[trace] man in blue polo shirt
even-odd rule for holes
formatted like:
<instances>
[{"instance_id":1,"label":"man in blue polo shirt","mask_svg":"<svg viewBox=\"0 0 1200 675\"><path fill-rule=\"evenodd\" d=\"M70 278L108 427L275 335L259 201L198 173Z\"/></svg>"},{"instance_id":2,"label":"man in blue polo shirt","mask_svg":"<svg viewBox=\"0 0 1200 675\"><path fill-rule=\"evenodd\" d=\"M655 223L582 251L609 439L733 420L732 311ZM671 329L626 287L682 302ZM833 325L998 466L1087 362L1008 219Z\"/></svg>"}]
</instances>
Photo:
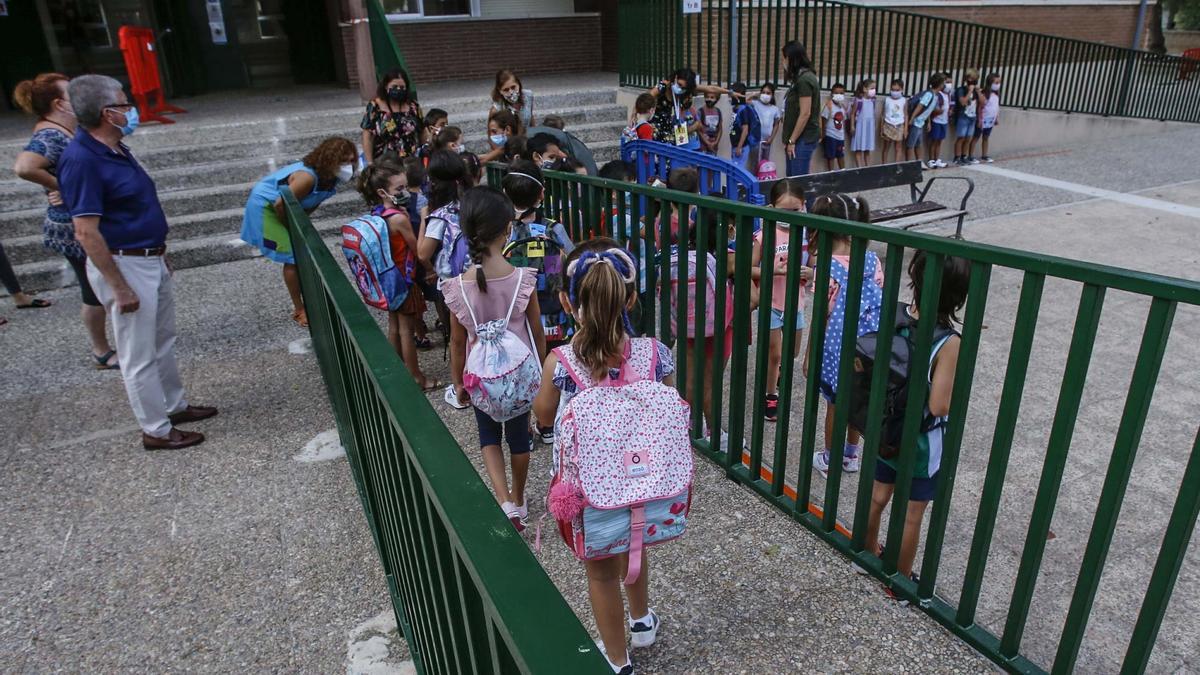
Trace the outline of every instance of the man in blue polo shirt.
<instances>
[{"instance_id":1,"label":"man in blue polo shirt","mask_svg":"<svg viewBox=\"0 0 1200 675\"><path fill-rule=\"evenodd\" d=\"M80 129L59 160L58 173L61 195L73 218L77 239L86 253L88 279L109 314L121 359L121 370L131 406L142 430L143 446L148 450L185 448L204 442L202 433L180 430L174 425L203 420L217 414L216 408L187 405L175 355L175 315L172 274L164 253L168 226L153 181L120 140L138 127L138 116L118 81L107 76L85 75L70 81L69 93Z\"/></svg>"}]
</instances>

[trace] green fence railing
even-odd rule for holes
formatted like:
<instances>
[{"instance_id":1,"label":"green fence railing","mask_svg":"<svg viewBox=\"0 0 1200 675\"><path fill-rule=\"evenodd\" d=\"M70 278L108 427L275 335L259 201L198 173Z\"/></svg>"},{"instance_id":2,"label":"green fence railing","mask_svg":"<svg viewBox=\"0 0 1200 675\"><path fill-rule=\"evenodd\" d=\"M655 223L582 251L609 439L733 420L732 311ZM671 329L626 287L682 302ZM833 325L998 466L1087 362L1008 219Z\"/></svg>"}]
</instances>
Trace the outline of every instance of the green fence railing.
<instances>
[{"instance_id":1,"label":"green fence railing","mask_svg":"<svg viewBox=\"0 0 1200 675\"><path fill-rule=\"evenodd\" d=\"M1200 283L957 240L842 221L585 176L546 171L546 214L567 225L576 241L606 234L634 250L656 251L656 240L669 242L676 222L681 242L695 233L697 255L716 254L718 277L729 275L724 233L718 233L719 250L708 251L710 216L736 233L732 292L717 282L715 316L724 316L727 303L735 303L730 363L705 358L704 341L713 341L712 354L723 354L725 335L699 339L689 354L676 343L677 382L682 394L693 371L692 401L700 401L700 383L707 377L715 382L707 436L701 433L700 405L694 406L693 439L698 451L725 469L725 473L791 516L1009 672L1035 673L1044 669L1021 651L1064 472L1107 292L1120 297L1118 312L1138 312L1126 294L1146 303L1147 315L1122 408L1116 391L1104 392L1112 419L1119 419L1108 465L1086 541L1070 601L1049 668L1058 673L1074 669L1100 583L1178 306L1200 307ZM880 344L890 344L906 254L921 249L928 255L918 312L923 316L936 316L944 258L957 255L971 262L969 293L937 492L929 515L918 585L897 573L898 546L889 546L881 559L863 547L878 445L884 381L874 378L861 473L846 486L858 492L847 500L848 519L838 520L843 484L841 462L833 461L823 490L813 490L812 459L818 426L820 358L813 358L801 381L791 358L783 358L777 420L772 431L763 422L768 312L750 312L752 230L757 220L842 234L851 238L847 316L856 316L868 244L884 247L885 271ZM1051 302L1042 295L1047 282L1078 284L1080 294L1054 415L1045 432L1044 461L1002 625L995 631L979 622L979 604L988 567L1003 489L1033 489L1033 485L1013 486L1008 470L1041 307L1054 305L1043 314L1063 313L1061 292ZM954 490L989 295L995 270L1020 274L1020 290L982 490L973 526L958 535L970 539L969 553L953 561L965 569L955 602L937 594L952 503L967 498ZM1198 432L1161 545L1121 666L1121 672L1144 673L1200 509L1200 436ZM900 542L914 467L914 444L927 387L923 378L912 379L900 463L885 540ZM686 325L686 283L672 296L670 258L659 254L646 271L648 293L642 299L647 331L669 340L669 310ZM823 344L830 278L827 266L819 266L812 295L811 328L813 344ZM799 245L789 249L784 326L795 325L799 288ZM919 323L912 363L929 362L934 323ZM854 331L847 330L842 343L839 381L848 382L854 365ZM833 437L842 438L848 425L848 387L839 388ZM798 439L788 430L793 401L801 404ZM696 335L706 312L703 293L696 295ZM762 250L774 250L775 227L764 227ZM746 452L722 452L714 440L727 432L729 448L747 448ZM830 237L820 237L817 259L830 259ZM795 333L783 331L782 354L792 354ZM760 307L771 306L771 284L761 284ZM489 165L489 183L498 184L505 168ZM771 278L772 256L764 256L762 278ZM686 277L686 256L680 256L676 279ZM698 265L698 288L705 285L705 266Z\"/></svg>"},{"instance_id":2,"label":"green fence railing","mask_svg":"<svg viewBox=\"0 0 1200 675\"><path fill-rule=\"evenodd\" d=\"M419 673L603 673L611 671L588 634L497 505L491 493L394 352L354 288L291 193L283 191L315 351L366 519L382 564L395 613Z\"/></svg>"},{"instance_id":3,"label":"green fence railing","mask_svg":"<svg viewBox=\"0 0 1200 675\"><path fill-rule=\"evenodd\" d=\"M960 82L967 68L977 68L982 76L994 71L1003 75L1002 104L1012 107L1200 123L1200 77L1182 78L1200 65L1197 61L1079 40L988 26L915 13L828 0L704 0L701 13L684 15L679 0L643 0L619 3L620 83L627 86L651 87L679 67L690 66L709 81L725 83L741 80L754 87L782 80L781 46L793 38L806 44L824 90L840 80L852 91L858 81L870 78L885 92L891 79L903 79L910 94L924 86L931 72L948 71Z\"/></svg>"}]
</instances>

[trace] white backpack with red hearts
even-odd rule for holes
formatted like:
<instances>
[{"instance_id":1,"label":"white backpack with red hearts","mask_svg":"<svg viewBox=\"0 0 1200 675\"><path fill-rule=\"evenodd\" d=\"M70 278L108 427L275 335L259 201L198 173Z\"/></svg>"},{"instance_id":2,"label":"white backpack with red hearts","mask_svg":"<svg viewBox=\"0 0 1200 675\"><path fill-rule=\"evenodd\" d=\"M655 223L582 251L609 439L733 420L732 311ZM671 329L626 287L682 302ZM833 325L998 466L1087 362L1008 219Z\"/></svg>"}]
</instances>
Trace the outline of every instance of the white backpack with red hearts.
<instances>
[{"instance_id":1,"label":"white backpack with red hearts","mask_svg":"<svg viewBox=\"0 0 1200 675\"><path fill-rule=\"evenodd\" d=\"M549 512L556 518L562 538L580 560L593 560L629 552L629 565L625 583L632 586L640 574L641 548L677 538L685 531L690 504L694 467L689 431L690 408L675 389L656 381L657 349L654 339L646 338L627 341L626 359L617 378L595 381L568 345L554 350L579 392L567 404L556 427L555 444L556 465L549 498Z\"/></svg>"}]
</instances>

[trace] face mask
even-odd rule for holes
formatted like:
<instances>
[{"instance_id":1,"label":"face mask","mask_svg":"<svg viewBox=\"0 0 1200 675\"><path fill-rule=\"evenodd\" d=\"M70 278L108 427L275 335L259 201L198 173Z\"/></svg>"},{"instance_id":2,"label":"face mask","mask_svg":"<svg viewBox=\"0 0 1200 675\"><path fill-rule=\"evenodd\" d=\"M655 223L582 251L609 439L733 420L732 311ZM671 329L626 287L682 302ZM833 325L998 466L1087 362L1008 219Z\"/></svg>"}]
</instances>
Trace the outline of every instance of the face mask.
<instances>
[{"instance_id":1,"label":"face mask","mask_svg":"<svg viewBox=\"0 0 1200 675\"><path fill-rule=\"evenodd\" d=\"M685 89L676 83L671 85L671 89L674 95L681 96L685 93Z\"/></svg>"},{"instance_id":2,"label":"face mask","mask_svg":"<svg viewBox=\"0 0 1200 675\"><path fill-rule=\"evenodd\" d=\"M387 95L390 100L398 102L405 102L408 98L408 93L406 88L398 87L392 87L387 90Z\"/></svg>"},{"instance_id":3,"label":"face mask","mask_svg":"<svg viewBox=\"0 0 1200 675\"><path fill-rule=\"evenodd\" d=\"M833 94L832 97L833 102L840 104L844 101L845 97L844 94Z\"/></svg>"},{"instance_id":4,"label":"face mask","mask_svg":"<svg viewBox=\"0 0 1200 675\"><path fill-rule=\"evenodd\" d=\"M717 101L713 100L707 100L706 98L705 103L706 107L710 108L715 107Z\"/></svg>"},{"instance_id":5,"label":"face mask","mask_svg":"<svg viewBox=\"0 0 1200 675\"><path fill-rule=\"evenodd\" d=\"M953 84L948 82L943 85L943 90L946 92L951 92L953 89Z\"/></svg>"},{"instance_id":6,"label":"face mask","mask_svg":"<svg viewBox=\"0 0 1200 675\"><path fill-rule=\"evenodd\" d=\"M504 146L507 140L507 136L503 134L495 134L488 137L495 146Z\"/></svg>"},{"instance_id":7,"label":"face mask","mask_svg":"<svg viewBox=\"0 0 1200 675\"><path fill-rule=\"evenodd\" d=\"M514 104L517 103L521 96L521 89L517 89L503 94L503 97L509 102Z\"/></svg>"},{"instance_id":8,"label":"face mask","mask_svg":"<svg viewBox=\"0 0 1200 675\"><path fill-rule=\"evenodd\" d=\"M118 127L121 131L123 136L128 136L134 133L140 123L139 113L136 107L131 107L128 111L124 113L126 120L125 125Z\"/></svg>"},{"instance_id":9,"label":"face mask","mask_svg":"<svg viewBox=\"0 0 1200 675\"><path fill-rule=\"evenodd\" d=\"M871 88L867 90L867 97L869 98L873 98L877 95L877 91L875 88Z\"/></svg>"},{"instance_id":10,"label":"face mask","mask_svg":"<svg viewBox=\"0 0 1200 675\"><path fill-rule=\"evenodd\" d=\"M347 182L351 180L354 174L354 167L350 164L345 164L340 167L336 175L337 179L341 182Z\"/></svg>"},{"instance_id":11,"label":"face mask","mask_svg":"<svg viewBox=\"0 0 1200 675\"><path fill-rule=\"evenodd\" d=\"M759 100L765 104L770 104L772 99L772 94L760 94Z\"/></svg>"},{"instance_id":12,"label":"face mask","mask_svg":"<svg viewBox=\"0 0 1200 675\"><path fill-rule=\"evenodd\" d=\"M894 99L898 99L902 97L903 95L902 91L894 90L890 91L890 96Z\"/></svg>"},{"instance_id":13,"label":"face mask","mask_svg":"<svg viewBox=\"0 0 1200 675\"><path fill-rule=\"evenodd\" d=\"M403 207L407 205L410 199L410 196L407 190L402 190L400 193L390 196L391 201L395 207Z\"/></svg>"},{"instance_id":14,"label":"face mask","mask_svg":"<svg viewBox=\"0 0 1200 675\"><path fill-rule=\"evenodd\" d=\"M459 154L464 154L466 151L466 147L460 144L455 148L455 152Z\"/></svg>"},{"instance_id":15,"label":"face mask","mask_svg":"<svg viewBox=\"0 0 1200 675\"><path fill-rule=\"evenodd\" d=\"M541 162L540 167L545 170L553 169L555 162L554 160L545 159Z\"/></svg>"},{"instance_id":16,"label":"face mask","mask_svg":"<svg viewBox=\"0 0 1200 675\"><path fill-rule=\"evenodd\" d=\"M1001 87L1001 83L993 83L990 88L991 88L991 91L995 92L999 91Z\"/></svg>"}]
</instances>

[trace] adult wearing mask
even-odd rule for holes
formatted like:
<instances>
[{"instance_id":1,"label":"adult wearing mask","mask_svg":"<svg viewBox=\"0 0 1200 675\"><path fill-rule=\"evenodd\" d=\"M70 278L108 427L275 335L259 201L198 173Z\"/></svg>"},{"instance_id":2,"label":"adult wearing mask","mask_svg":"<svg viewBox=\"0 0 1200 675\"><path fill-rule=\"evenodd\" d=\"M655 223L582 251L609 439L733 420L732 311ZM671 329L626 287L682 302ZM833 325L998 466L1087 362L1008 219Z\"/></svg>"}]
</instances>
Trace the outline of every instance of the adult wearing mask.
<instances>
[{"instance_id":1,"label":"adult wearing mask","mask_svg":"<svg viewBox=\"0 0 1200 675\"><path fill-rule=\"evenodd\" d=\"M821 133L817 112L820 108L820 85L804 45L794 39L783 45L782 54L785 62L786 78L790 85L786 95L782 131L785 144L787 176L798 176L810 173L811 158L820 141Z\"/></svg>"},{"instance_id":2,"label":"adult wearing mask","mask_svg":"<svg viewBox=\"0 0 1200 675\"><path fill-rule=\"evenodd\" d=\"M669 78L665 78L648 92L656 98L654 113L650 120L655 129L655 140L680 146L687 146L691 144L691 132L694 126L698 132L698 122L693 111L690 120L686 113L691 106L691 101L696 93L705 94L723 94L733 96L732 91L713 85L701 85L697 74L688 67L677 69Z\"/></svg>"},{"instance_id":3,"label":"adult wearing mask","mask_svg":"<svg viewBox=\"0 0 1200 675\"><path fill-rule=\"evenodd\" d=\"M281 168L261 179L252 189L244 211L241 239L247 243L258 247L264 257L283 264L283 278L293 304L292 319L302 327L307 327L308 323L301 294L300 281L296 265L280 187L286 184L306 213L312 213L321 203L334 195L338 186L349 182L354 176L354 166L357 161L357 151L353 143L341 137L332 137L324 140L300 161Z\"/></svg>"},{"instance_id":4,"label":"adult wearing mask","mask_svg":"<svg viewBox=\"0 0 1200 675\"><path fill-rule=\"evenodd\" d=\"M165 258L167 223L154 183L121 140L135 131L139 120L137 108L130 104L119 82L104 75L84 75L69 82L68 97L81 128L58 160L58 178L63 201L72 216L76 237L88 258L86 274L109 315L122 363L122 375L134 414L142 430L143 447L148 450L188 448L204 441L202 433L180 430L177 425L206 419L217 414L216 408L188 405L177 365L175 350L175 313L172 272Z\"/></svg>"},{"instance_id":5,"label":"adult wearing mask","mask_svg":"<svg viewBox=\"0 0 1200 675\"><path fill-rule=\"evenodd\" d=\"M415 155L422 142L423 116L406 70L396 68L385 73L378 83L375 98L367 103L366 111L361 121L363 154L368 164L387 154L400 159Z\"/></svg>"},{"instance_id":6,"label":"adult wearing mask","mask_svg":"<svg viewBox=\"0 0 1200 675\"><path fill-rule=\"evenodd\" d=\"M491 112L506 111L511 112L519 121L521 127L528 128L536 125L532 92L525 90L518 76L512 71L508 69L503 69L497 72L491 96L492 101Z\"/></svg>"},{"instance_id":7,"label":"adult wearing mask","mask_svg":"<svg viewBox=\"0 0 1200 675\"><path fill-rule=\"evenodd\" d=\"M30 141L17 156L13 169L18 177L39 185L45 190L48 202L46 217L43 223L43 247L63 255L71 266L80 288L82 302L81 318L91 343L91 355L97 369L119 369L116 352L108 341L105 310L91 287L86 271L86 256L75 236L71 215L63 203L57 177L57 165L62 154L75 134L77 125L67 91L68 77L58 73L45 73L17 85L12 96L19 107L38 118ZM50 303L39 299L26 299L23 303L18 300L18 307L47 307Z\"/></svg>"}]
</instances>

